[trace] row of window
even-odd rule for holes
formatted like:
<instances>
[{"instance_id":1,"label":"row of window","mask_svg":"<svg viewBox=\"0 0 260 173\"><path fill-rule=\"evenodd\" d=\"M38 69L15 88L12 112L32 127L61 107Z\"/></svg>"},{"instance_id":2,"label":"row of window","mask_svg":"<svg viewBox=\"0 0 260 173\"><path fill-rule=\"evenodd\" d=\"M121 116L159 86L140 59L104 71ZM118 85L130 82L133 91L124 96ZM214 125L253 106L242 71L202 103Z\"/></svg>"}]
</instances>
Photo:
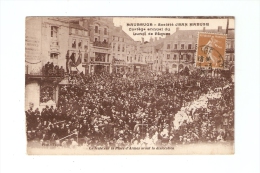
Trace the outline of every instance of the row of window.
<instances>
[{"instance_id":1,"label":"row of window","mask_svg":"<svg viewBox=\"0 0 260 173\"><path fill-rule=\"evenodd\" d=\"M88 53L85 52L85 54L84 52L82 56L82 53L76 52L74 53L75 61L76 61L79 56L80 53L83 58L83 60L82 58L83 62L88 62ZM60 56L59 55L58 53L50 53L50 59L57 60L58 60Z\"/></svg>"},{"instance_id":2,"label":"row of window","mask_svg":"<svg viewBox=\"0 0 260 173\"><path fill-rule=\"evenodd\" d=\"M72 39L71 48L78 49L83 49L81 48L88 49L87 43L86 42L83 48L83 40L79 40L77 43L77 39Z\"/></svg>"},{"instance_id":3,"label":"row of window","mask_svg":"<svg viewBox=\"0 0 260 173\"><path fill-rule=\"evenodd\" d=\"M180 55L179 58L181 60L185 60L190 61L191 59L191 55L187 54L185 55ZM177 60L177 54L174 54L173 56L173 60ZM171 57L170 54L167 54L167 60L170 60Z\"/></svg>"},{"instance_id":4,"label":"row of window","mask_svg":"<svg viewBox=\"0 0 260 173\"><path fill-rule=\"evenodd\" d=\"M99 27L100 26L95 26L95 32L96 34L100 34L101 33ZM104 35L108 35L108 29L106 28L104 28L103 33Z\"/></svg>"},{"instance_id":5,"label":"row of window","mask_svg":"<svg viewBox=\"0 0 260 173\"><path fill-rule=\"evenodd\" d=\"M143 58L139 56L137 57L138 56L134 56L134 61L141 62L143 61ZM133 58L132 57L128 57L127 55L127 62L132 62L133 60Z\"/></svg>"},{"instance_id":6,"label":"row of window","mask_svg":"<svg viewBox=\"0 0 260 173\"><path fill-rule=\"evenodd\" d=\"M233 49L234 47L234 42L233 41L231 42L227 42L226 47L228 49Z\"/></svg>"},{"instance_id":7,"label":"row of window","mask_svg":"<svg viewBox=\"0 0 260 173\"><path fill-rule=\"evenodd\" d=\"M232 55L226 55L226 61L234 61L235 59L234 55L230 54Z\"/></svg>"},{"instance_id":8,"label":"row of window","mask_svg":"<svg viewBox=\"0 0 260 173\"><path fill-rule=\"evenodd\" d=\"M107 57L105 53L101 53L95 52L95 57L94 61L98 62L96 61L103 62L109 62L109 57L108 55ZM91 61L93 61L92 59Z\"/></svg>"},{"instance_id":9,"label":"row of window","mask_svg":"<svg viewBox=\"0 0 260 173\"><path fill-rule=\"evenodd\" d=\"M120 41L124 42L125 41L124 38L120 38L120 37L113 36L113 41Z\"/></svg>"},{"instance_id":10,"label":"row of window","mask_svg":"<svg viewBox=\"0 0 260 173\"><path fill-rule=\"evenodd\" d=\"M95 40L95 42L101 42L100 36L94 38ZM104 38L102 42L108 43L109 41L109 39L108 38Z\"/></svg>"},{"instance_id":11,"label":"row of window","mask_svg":"<svg viewBox=\"0 0 260 173\"><path fill-rule=\"evenodd\" d=\"M143 58L139 56L138 57L136 56L133 57L135 58L127 56L127 60L126 58L127 62L131 62L136 61L134 62L138 61L136 62L142 62L143 60ZM113 56L113 59L115 59L115 56ZM118 56L120 56L119 54Z\"/></svg>"},{"instance_id":12,"label":"row of window","mask_svg":"<svg viewBox=\"0 0 260 173\"><path fill-rule=\"evenodd\" d=\"M113 43L113 48L112 46L114 52L115 51L119 51L120 53L121 49L123 53L124 52L127 50L129 51L129 53L134 51L138 48L135 46L128 46L122 45L122 47L119 43L118 45L115 43Z\"/></svg>"},{"instance_id":13,"label":"row of window","mask_svg":"<svg viewBox=\"0 0 260 173\"><path fill-rule=\"evenodd\" d=\"M181 44L179 48L182 49L192 49L192 44L188 44L186 48L185 45L186 44ZM167 49L171 49L171 44L167 44ZM178 49L178 44L174 44L174 49ZM194 48L198 47L197 46L197 45L196 43Z\"/></svg>"},{"instance_id":14,"label":"row of window","mask_svg":"<svg viewBox=\"0 0 260 173\"><path fill-rule=\"evenodd\" d=\"M192 49L192 44L188 44L186 48L185 45L186 44L181 44L179 48L182 49ZM234 48L234 44L232 41L231 43L227 43L227 49L231 49ZM178 49L178 44L174 44L174 48L173 46L174 49ZM167 49L171 49L171 44L167 44ZM197 45L196 43L194 49L198 46Z\"/></svg>"},{"instance_id":15,"label":"row of window","mask_svg":"<svg viewBox=\"0 0 260 173\"><path fill-rule=\"evenodd\" d=\"M117 51L121 51L121 45L119 44L118 43L117 50ZM116 44L114 42L113 47L113 51L116 51ZM122 53L123 52L125 52L125 45L122 45Z\"/></svg>"}]
</instances>

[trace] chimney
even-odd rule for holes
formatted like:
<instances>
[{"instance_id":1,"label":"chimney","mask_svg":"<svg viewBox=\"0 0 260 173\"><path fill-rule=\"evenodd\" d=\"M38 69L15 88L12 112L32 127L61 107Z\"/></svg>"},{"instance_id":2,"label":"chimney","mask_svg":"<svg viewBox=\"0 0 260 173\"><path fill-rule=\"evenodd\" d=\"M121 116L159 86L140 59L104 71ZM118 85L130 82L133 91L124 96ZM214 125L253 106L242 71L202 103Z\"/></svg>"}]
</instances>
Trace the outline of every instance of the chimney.
<instances>
[{"instance_id":1,"label":"chimney","mask_svg":"<svg viewBox=\"0 0 260 173\"><path fill-rule=\"evenodd\" d=\"M179 27L176 27L176 32L179 31Z\"/></svg>"},{"instance_id":2,"label":"chimney","mask_svg":"<svg viewBox=\"0 0 260 173\"><path fill-rule=\"evenodd\" d=\"M203 32L205 32L205 27L203 27Z\"/></svg>"},{"instance_id":3,"label":"chimney","mask_svg":"<svg viewBox=\"0 0 260 173\"><path fill-rule=\"evenodd\" d=\"M144 38L142 36L142 44L144 44Z\"/></svg>"},{"instance_id":4,"label":"chimney","mask_svg":"<svg viewBox=\"0 0 260 173\"><path fill-rule=\"evenodd\" d=\"M218 32L221 32L222 30L222 26L218 26Z\"/></svg>"}]
</instances>

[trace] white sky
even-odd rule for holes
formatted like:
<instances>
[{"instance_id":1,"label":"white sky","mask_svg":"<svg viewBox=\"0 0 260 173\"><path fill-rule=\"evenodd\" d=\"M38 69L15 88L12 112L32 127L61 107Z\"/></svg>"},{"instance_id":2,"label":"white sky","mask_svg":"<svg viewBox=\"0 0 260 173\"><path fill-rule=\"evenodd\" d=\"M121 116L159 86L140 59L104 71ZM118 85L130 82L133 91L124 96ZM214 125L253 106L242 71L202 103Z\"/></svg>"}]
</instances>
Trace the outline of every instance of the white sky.
<instances>
[{"instance_id":1,"label":"white sky","mask_svg":"<svg viewBox=\"0 0 260 173\"><path fill-rule=\"evenodd\" d=\"M227 21L227 19L186 19L166 18L146 18L142 17L138 18L139 17L134 18L128 17L114 17L113 21L115 26L119 26L121 25L123 30L131 37L136 41L140 41L143 36L145 41L149 41L149 40L151 36L149 34L148 36L148 31L146 31L146 36L134 35L133 36L133 32L142 32L140 31L129 31L130 26L127 26L127 23L152 23L157 25L152 27L147 27L143 26L139 28L160 28L166 29L164 28L170 28L170 34L174 33L176 31L176 27L179 27L180 30L199 30L203 29L203 26L191 26L188 24L193 23L209 23L209 26L205 26L206 29L216 29L219 27L217 26L222 26L222 29L226 29ZM186 23L189 25L187 26L158 26L158 23L173 23L174 25L177 23ZM230 19L229 22L229 28L234 28L234 19ZM154 35L151 37L160 37ZM138 28L137 26L133 27L130 28ZM167 32L165 31L158 31L161 32ZM162 37L163 38L166 36Z\"/></svg>"}]
</instances>

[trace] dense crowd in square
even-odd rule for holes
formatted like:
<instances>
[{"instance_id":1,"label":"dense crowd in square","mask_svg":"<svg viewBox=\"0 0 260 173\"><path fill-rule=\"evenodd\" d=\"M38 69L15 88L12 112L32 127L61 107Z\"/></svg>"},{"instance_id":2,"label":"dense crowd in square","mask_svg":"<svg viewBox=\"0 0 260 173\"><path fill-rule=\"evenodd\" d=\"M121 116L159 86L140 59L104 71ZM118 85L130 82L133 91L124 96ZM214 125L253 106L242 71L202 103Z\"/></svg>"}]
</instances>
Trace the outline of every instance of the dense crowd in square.
<instances>
[{"instance_id":1,"label":"dense crowd in square","mask_svg":"<svg viewBox=\"0 0 260 173\"><path fill-rule=\"evenodd\" d=\"M102 147L153 146L169 146L182 145L205 142L222 142L234 140L234 85L230 78L221 76L213 77L201 77L201 71L196 71L187 76L180 76L176 74L165 73L158 75L148 72L141 72L122 74L96 74L83 77L79 76L73 78L74 82L68 85L61 85L58 100L56 107L51 106L47 106L41 110L31 108L26 111L26 123L27 137L28 141L37 141L43 145L50 145L66 147L72 147L80 145L96 147L98 146Z\"/></svg>"}]
</instances>

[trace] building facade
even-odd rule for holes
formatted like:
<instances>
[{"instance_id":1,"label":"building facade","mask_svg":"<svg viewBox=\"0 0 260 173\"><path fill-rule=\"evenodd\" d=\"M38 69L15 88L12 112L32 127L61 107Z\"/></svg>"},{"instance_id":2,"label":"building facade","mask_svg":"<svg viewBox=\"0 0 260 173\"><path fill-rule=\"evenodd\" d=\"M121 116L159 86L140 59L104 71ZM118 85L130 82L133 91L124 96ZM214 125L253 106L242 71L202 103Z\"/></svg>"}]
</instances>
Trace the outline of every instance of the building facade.
<instances>
[{"instance_id":1,"label":"building facade","mask_svg":"<svg viewBox=\"0 0 260 173\"><path fill-rule=\"evenodd\" d=\"M224 67L226 70L230 70L233 74L234 73L235 57L235 47L234 30L230 30L230 32L229 30L227 35L226 50L226 55L224 63Z\"/></svg>"},{"instance_id":2,"label":"building facade","mask_svg":"<svg viewBox=\"0 0 260 173\"><path fill-rule=\"evenodd\" d=\"M235 58L234 49L234 32L232 29L227 31L221 27L214 29L209 30L204 27L202 30L180 30L177 26L176 32L170 35L163 39L163 48L158 52L162 51L161 71L166 71L172 73L177 73L182 72L185 68L189 71L195 68L196 51L197 47L197 41L198 33L201 32L218 33L223 34L227 34L226 49L226 55L224 58L224 70L229 70L234 71L234 56Z\"/></svg>"},{"instance_id":3,"label":"building facade","mask_svg":"<svg viewBox=\"0 0 260 173\"><path fill-rule=\"evenodd\" d=\"M117 73L122 73L138 71L144 70L143 69L146 64L145 60L142 55L142 50L140 49L141 43L137 41L135 41L127 34L122 30L122 26L118 26L120 27L114 27L112 41L112 49L113 67L113 71Z\"/></svg>"},{"instance_id":4,"label":"building facade","mask_svg":"<svg viewBox=\"0 0 260 173\"><path fill-rule=\"evenodd\" d=\"M66 61L66 56L68 48L69 32L69 23L62 21L49 17L27 17L26 20L25 50L25 94L25 108L28 109L30 104L40 108L50 105L55 106L58 98L58 83L63 77L65 73Z\"/></svg>"},{"instance_id":5,"label":"building facade","mask_svg":"<svg viewBox=\"0 0 260 173\"><path fill-rule=\"evenodd\" d=\"M131 38L123 31L121 26L119 27L113 27L112 38L112 49L111 47L113 66L113 72L120 73L125 73L128 69L128 59L129 61L132 57L134 53L134 40Z\"/></svg>"},{"instance_id":6,"label":"building facade","mask_svg":"<svg viewBox=\"0 0 260 173\"><path fill-rule=\"evenodd\" d=\"M195 68L195 64L198 32L206 32L227 34L226 49L226 53L224 59L224 70L234 72L235 53L234 42L234 30L230 29L226 30L221 27L215 29L209 30L204 27L200 30L181 30L177 27L175 33L164 38L150 38L149 42L142 39L142 42L135 41L119 27L115 27L113 21L113 17L27 17L26 22L25 49L25 94L25 106L27 110L31 104L41 109L47 105L55 106L58 99L59 85L68 73L77 73L82 72L86 74L106 73L108 74L113 72L117 73L138 72L147 70L155 72L160 72L179 73L186 69L190 71Z\"/></svg>"},{"instance_id":7,"label":"building facade","mask_svg":"<svg viewBox=\"0 0 260 173\"><path fill-rule=\"evenodd\" d=\"M162 71L167 71L171 73L177 73L187 68L191 69L193 65L196 52L197 41L197 37L198 31L194 30L187 30L181 31L177 26L176 31L176 32L169 36L165 38L163 49L163 62Z\"/></svg>"},{"instance_id":8,"label":"building facade","mask_svg":"<svg viewBox=\"0 0 260 173\"><path fill-rule=\"evenodd\" d=\"M95 17L91 17L87 18L83 18L83 24L84 28L87 28L89 32L90 45L89 54L89 58L84 61L84 66L88 72L89 74L100 73L110 73L112 72L112 68L111 47L111 28L113 24L113 18Z\"/></svg>"},{"instance_id":9,"label":"building facade","mask_svg":"<svg viewBox=\"0 0 260 173\"><path fill-rule=\"evenodd\" d=\"M68 56L65 58L70 59L68 58L72 57L74 62L73 62L77 68L67 69L67 72L71 70L72 71L78 72L79 71L87 74L89 72L83 67L82 63L88 62L88 57L90 57L90 51L89 53L90 46L90 42L88 29L83 27L83 21L79 21L75 20L77 21L71 21L69 25L69 35L68 52Z\"/></svg>"},{"instance_id":10,"label":"building facade","mask_svg":"<svg viewBox=\"0 0 260 173\"><path fill-rule=\"evenodd\" d=\"M142 37L142 42L141 49L143 58L144 56L145 61L147 64L147 69L151 70L152 71L161 71L162 65L163 53L162 49L164 44L164 41L160 36L158 41L156 36L155 39L151 38L150 37L150 42L144 42L143 38Z\"/></svg>"}]
</instances>

